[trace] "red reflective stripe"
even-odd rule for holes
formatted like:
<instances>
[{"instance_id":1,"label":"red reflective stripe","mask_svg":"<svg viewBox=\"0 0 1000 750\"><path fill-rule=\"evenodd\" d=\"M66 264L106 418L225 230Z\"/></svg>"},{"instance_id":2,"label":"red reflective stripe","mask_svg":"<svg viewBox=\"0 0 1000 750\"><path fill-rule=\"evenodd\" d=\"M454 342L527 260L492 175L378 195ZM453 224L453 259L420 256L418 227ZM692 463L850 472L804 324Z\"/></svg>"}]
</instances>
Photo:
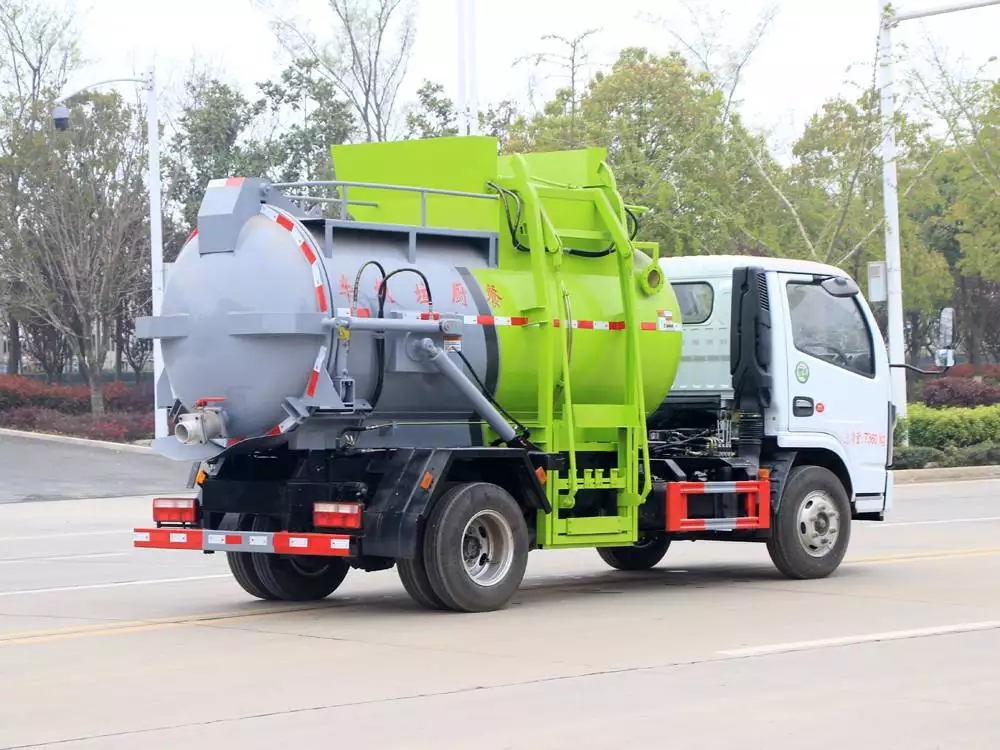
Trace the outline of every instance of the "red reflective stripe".
<instances>
[{"instance_id":1,"label":"red reflective stripe","mask_svg":"<svg viewBox=\"0 0 1000 750\"><path fill-rule=\"evenodd\" d=\"M346 535L338 535L307 533L276 532L273 537L273 547L276 554L284 554L315 555L330 556L348 556L350 552L349 545L350 537Z\"/></svg>"},{"instance_id":2,"label":"red reflective stripe","mask_svg":"<svg viewBox=\"0 0 1000 750\"><path fill-rule=\"evenodd\" d=\"M593 329L594 325L594 321L586 320L580 320L576 322L576 327L580 329Z\"/></svg>"},{"instance_id":3,"label":"red reflective stripe","mask_svg":"<svg viewBox=\"0 0 1000 750\"><path fill-rule=\"evenodd\" d=\"M641 330L648 331L655 331L657 328L657 324L650 322L641 322Z\"/></svg>"},{"instance_id":4,"label":"red reflective stripe","mask_svg":"<svg viewBox=\"0 0 1000 750\"><path fill-rule=\"evenodd\" d=\"M237 187L242 185L245 179L246 178L240 177L233 177L231 178L227 178L225 183L226 187Z\"/></svg>"},{"instance_id":5,"label":"red reflective stripe","mask_svg":"<svg viewBox=\"0 0 1000 750\"><path fill-rule=\"evenodd\" d=\"M227 534L224 539L224 543L228 545L238 545L242 544L243 535L235 534Z\"/></svg>"},{"instance_id":6,"label":"red reflective stripe","mask_svg":"<svg viewBox=\"0 0 1000 750\"><path fill-rule=\"evenodd\" d=\"M315 370L311 373L307 389L307 395L311 397L315 394L316 388L318 384L319 376L319 372Z\"/></svg>"},{"instance_id":7,"label":"red reflective stripe","mask_svg":"<svg viewBox=\"0 0 1000 750\"><path fill-rule=\"evenodd\" d=\"M317 261L316 257L305 240L300 245L300 249L307 259L311 265Z\"/></svg>"},{"instance_id":8,"label":"red reflective stripe","mask_svg":"<svg viewBox=\"0 0 1000 750\"><path fill-rule=\"evenodd\" d=\"M294 225L291 220L279 213L276 218L276 222L287 230L291 231Z\"/></svg>"},{"instance_id":9,"label":"red reflective stripe","mask_svg":"<svg viewBox=\"0 0 1000 750\"><path fill-rule=\"evenodd\" d=\"M267 436L274 436L281 435L282 433L280 426L281 425L277 425L271 429L267 434Z\"/></svg>"},{"instance_id":10,"label":"red reflective stripe","mask_svg":"<svg viewBox=\"0 0 1000 750\"><path fill-rule=\"evenodd\" d=\"M511 324L517 326L523 325L527 325L529 321L527 317L511 317Z\"/></svg>"},{"instance_id":11,"label":"red reflective stripe","mask_svg":"<svg viewBox=\"0 0 1000 750\"><path fill-rule=\"evenodd\" d=\"M478 325L493 325L495 320L493 316L486 316L480 315L475 318Z\"/></svg>"},{"instance_id":12,"label":"red reflective stripe","mask_svg":"<svg viewBox=\"0 0 1000 750\"><path fill-rule=\"evenodd\" d=\"M143 548L156 548L198 550L203 549L203 534L201 530L160 528L155 529L135 529L135 533L149 534L149 541L134 541L133 546Z\"/></svg>"},{"instance_id":13,"label":"red reflective stripe","mask_svg":"<svg viewBox=\"0 0 1000 750\"><path fill-rule=\"evenodd\" d=\"M371 311L367 308L359 308L355 313L355 317L371 317Z\"/></svg>"},{"instance_id":14,"label":"red reflective stripe","mask_svg":"<svg viewBox=\"0 0 1000 750\"><path fill-rule=\"evenodd\" d=\"M610 330L625 330L626 325L624 321L611 321L609 324Z\"/></svg>"},{"instance_id":15,"label":"red reflective stripe","mask_svg":"<svg viewBox=\"0 0 1000 750\"><path fill-rule=\"evenodd\" d=\"M327 307L327 302L324 287L322 286L315 287L319 308L321 312L326 312L328 308Z\"/></svg>"}]
</instances>

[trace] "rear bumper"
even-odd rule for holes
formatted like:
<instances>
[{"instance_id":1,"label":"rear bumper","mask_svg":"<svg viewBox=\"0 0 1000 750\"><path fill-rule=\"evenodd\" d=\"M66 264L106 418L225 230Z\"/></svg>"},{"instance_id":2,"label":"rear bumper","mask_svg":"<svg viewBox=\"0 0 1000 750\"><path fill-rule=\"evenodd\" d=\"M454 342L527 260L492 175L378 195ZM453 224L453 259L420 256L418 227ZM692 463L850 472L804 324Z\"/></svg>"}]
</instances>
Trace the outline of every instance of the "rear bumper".
<instances>
[{"instance_id":1,"label":"rear bumper","mask_svg":"<svg viewBox=\"0 0 1000 750\"><path fill-rule=\"evenodd\" d=\"M223 551L274 554L350 557L356 552L357 537L345 534L274 532L216 530L174 528L135 528L133 532L133 546L139 548L209 551Z\"/></svg>"}]
</instances>

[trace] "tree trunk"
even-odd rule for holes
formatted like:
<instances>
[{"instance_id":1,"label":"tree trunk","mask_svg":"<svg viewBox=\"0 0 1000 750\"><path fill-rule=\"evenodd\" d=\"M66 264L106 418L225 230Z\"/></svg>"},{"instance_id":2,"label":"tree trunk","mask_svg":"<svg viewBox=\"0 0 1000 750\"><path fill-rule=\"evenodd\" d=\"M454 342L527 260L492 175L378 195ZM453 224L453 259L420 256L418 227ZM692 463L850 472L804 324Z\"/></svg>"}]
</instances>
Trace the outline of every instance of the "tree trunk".
<instances>
[{"instance_id":1,"label":"tree trunk","mask_svg":"<svg viewBox=\"0 0 1000 750\"><path fill-rule=\"evenodd\" d=\"M95 366L87 367L88 373L88 382L91 392L91 413L95 416L100 416L104 415L105 411L103 392L102 369Z\"/></svg>"},{"instance_id":2,"label":"tree trunk","mask_svg":"<svg viewBox=\"0 0 1000 750\"><path fill-rule=\"evenodd\" d=\"M116 317L115 326L115 335L114 339L116 352L115 353L115 383L121 380L123 369L123 323L121 313Z\"/></svg>"},{"instance_id":3,"label":"tree trunk","mask_svg":"<svg viewBox=\"0 0 1000 750\"><path fill-rule=\"evenodd\" d=\"M8 326L9 338L8 342L9 346L8 350L7 373L11 375L16 375L20 374L21 357L21 333L19 321L12 313L8 313Z\"/></svg>"}]
</instances>

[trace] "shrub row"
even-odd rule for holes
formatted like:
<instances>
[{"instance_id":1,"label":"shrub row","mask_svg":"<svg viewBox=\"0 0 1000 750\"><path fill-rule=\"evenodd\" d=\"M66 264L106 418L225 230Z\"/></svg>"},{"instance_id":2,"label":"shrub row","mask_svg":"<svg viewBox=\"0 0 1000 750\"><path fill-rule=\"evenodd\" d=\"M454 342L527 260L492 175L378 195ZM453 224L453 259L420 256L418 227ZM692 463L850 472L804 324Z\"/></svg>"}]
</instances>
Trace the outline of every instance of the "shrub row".
<instances>
[{"instance_id":1,"label":"shrub row","mask_svg":"<svg viewBox=\"0 0 1000 750\"><path fill-rule=\"evenodd\" d=\"M19 408L29 407L60 412L69 415L85 415L91 412L90 389L86 386L51 385L31 378L6 375L0 375L0 413ZM152 386L149 382L137 386L118 381L106 386L103 393L106 410L110 412L151 412L154 403Z\"/></svg>"},{"instance_id":2,"label":"shrub row","mask_svg":"<svg viewBox=\"0 0 1000 750\"><path fill-rule=\"evenodd\" d=\"M981 376L989 379L1000 380L1000 364L984 364L974 365L967 363L961 363L949 369L949 377L964 378L970 378L974 376Z\"/></svg>"},{"instance_id":3,"label":"shrub row","mask_svg":"<svg viewBox=\"0 0 1000 750\"><path fill-rule=\"evenodd\" d=\"M145 413L123 412L110 412L100 417L95 417L89 414L67 414L59 411L31 406L0 410L0 427L72 436L114 442L133 442L154 437L154 419L151 411Z\"/></svg>"},{"instance_id":4,"label":"shrub row","mask_svg":"<svg viewBox=\"0 0 1000 750\"><path fill-rule=\"evenodd\" d=\"M1000 403L1000 385L961 377L945 377L926 380L922 385L922 400L927 406L936 407L971 407L996 404Z\"/></svg>"},{"instance_id":5,"label":"shrub row","mask_svg":"<svg viewBox=\"0 0 1000 750\"><path fill-rule=\"evenodd\" d=\"M940 467L960 467L993 465L1000 464L1000 443L986 442L980 444L959 448L940 449L924 446L894 447L893 469L918 469Z\"/></svg>"},{"instance_id":6,"label":"shrub row","mask_svg":"<svg viewBox=\"0 0 1000 750\"><path fill-rule=\"evenodd\" d=\"M922 404L910 404L906 421L902 420L896 431L897 443L908 435L910 445L945 450L951 448L963 448L989 442L1000 442L1000 405L982 406L970 408L954 407L932 408Z\"/></svg>"}]
</instances>

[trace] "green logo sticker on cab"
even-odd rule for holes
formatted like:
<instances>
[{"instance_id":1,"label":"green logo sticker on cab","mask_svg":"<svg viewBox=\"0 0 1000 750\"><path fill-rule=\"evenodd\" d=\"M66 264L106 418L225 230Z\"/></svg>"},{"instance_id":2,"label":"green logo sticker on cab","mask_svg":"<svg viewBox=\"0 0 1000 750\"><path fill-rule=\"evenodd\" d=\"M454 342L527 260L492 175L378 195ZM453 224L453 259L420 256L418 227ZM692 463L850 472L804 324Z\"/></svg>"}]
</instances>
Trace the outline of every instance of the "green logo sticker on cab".
<instances>
[{"instance_id":1,"label":"green logo sticker on cab","mask_svg":"<svg viewBox=\"0 0 1000 750\"><path fill-rule=\"evenodd\" d=\"M809 378L809 370L808 366L805 362L799 361L795 367L795 376L799 383L803 384L807 382Z\"/></svg>"}]
</instances>

